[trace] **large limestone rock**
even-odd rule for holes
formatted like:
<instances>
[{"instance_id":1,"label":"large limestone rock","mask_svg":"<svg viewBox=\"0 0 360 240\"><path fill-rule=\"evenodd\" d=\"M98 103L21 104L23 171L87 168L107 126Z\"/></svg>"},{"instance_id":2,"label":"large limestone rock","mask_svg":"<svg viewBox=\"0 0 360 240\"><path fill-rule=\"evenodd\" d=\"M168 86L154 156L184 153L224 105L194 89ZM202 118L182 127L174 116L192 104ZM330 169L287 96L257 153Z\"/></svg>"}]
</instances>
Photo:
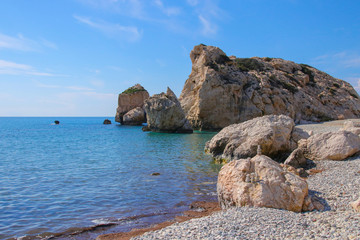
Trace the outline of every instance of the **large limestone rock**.
<instances>
[{"instance_id":1,"label":"large limestone rock","mask_svg":"<svg viewBox=\"0 0 360 240\"><path fill-rule=\"evenodd\" d=\"M313 160L343 160L351 156L360 151L360 140L359 136L351 132L341 130L337 132L328 132L315 134L309 138L300 141L299 144L304 150L305 148L304 154L306 158Z\"/></svg>"},{"instance_id":2,"label":"large limestone rock","mask_svg":"<svg viewBox=\"0 0 360 240\"><path fill-rule=\"evenodd\" d=\"M145 101L144 107L147 115L147 129L156 132L163 132L186 133L192 133L193 131L188 121L185 117L185 115L177 98L170 88L167 88L167 93L156 94Z\"/></svg>"},{"instance_id":3,"label":"large limestone rock","mask_svg":"<svg viewBox=\"0 0 360 240\"><path fill-rule=\"evenodd\" d=\"M128 112L133 109L139 107L143 107L144 103L145 100L149 98L149 93L139 84L137 84L132 87L129 88L123 92L124 93L119 94L118 101L117 113L116 114L115 121L124 124L123 120L123 116Z\"/></svg>"},{"instance_id":4,"label":"large limestone rock","mask_svg":"<svg viewBox=\"0 0 360 240\"><path fill-rule=\"evenodd\" d=\"M294 121L290 117L283 115L269 115L260 117L238 124L234 124L226 127L213 137L210 141L206 143L205 151L211 153L215 159L228 161L234 159L246 158L255 156L257 153L258 144L260 146L262 154L278 159L280 157L285 153L290 153L294 148L291 143L291 136L294 125Z\"/></svg>"},{"instance_id":5,"label":"large limestone rock","mask_svg":"<svg viewBox=\"0 0 360 240\"><path fill-rule=\"evenodd\" d=\"M136 108L135 108L126 113L123 117L123 125L142 125L142 123L146 122L146 119L145 112L142 107L138 107Z\"/></svg>"},{"instance_id":6,"label":"large limestone rock","mask_svg":"<svg viewBox=\"0 0 360 240\"><path fill-rule=\"evenodd\" d=\"M305 180L281 167L278 163L263 155L258 155L252 158L235 160L223 166L219 173L217 185L217 191L219 202L222 208L228 208L234 206L240 207L244 206L263 207L282 209L298 212L305 210L313 210L309 207L311 200L308 196L308 185Z\"/></svg>"},{"instance_id":7,"label":"large limestone rock","mask_svg":"<svg viewBox=\"0 0 360 240\"><path fill-rule=\"evenodd\" d=\"M303 121L322 121L347 118L360 118L360 103L359 96L349 83L332 77L310 66L276 58L244 58L228 57L221 49L212 46L198 45L191 51L192 71L185 84L179 99L187 117L194 129L221 129L231 124L238 123L260 116L274 114L284 114L294 119L296 123Z\"/></svg>"}]
</instances>

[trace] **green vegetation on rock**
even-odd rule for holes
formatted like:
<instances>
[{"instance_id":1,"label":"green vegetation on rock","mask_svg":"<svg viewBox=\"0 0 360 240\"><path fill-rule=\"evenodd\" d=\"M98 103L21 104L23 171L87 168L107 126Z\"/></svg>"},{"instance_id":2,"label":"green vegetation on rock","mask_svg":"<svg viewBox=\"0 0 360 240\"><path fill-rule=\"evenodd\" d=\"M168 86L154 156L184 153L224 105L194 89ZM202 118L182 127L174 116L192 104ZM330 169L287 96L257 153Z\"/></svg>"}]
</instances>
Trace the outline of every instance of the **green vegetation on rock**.
<instances>
[{"instance_id":1,"label":"green vegetation on rock","mask_svg":"<svg viewBox=\"0 0 360 240\"><path fill-rule=\"evenodd\" d=\"M145 91L147 90L138 88L133 87L131 87L126 90L121 93L124 94L131 94L136 92Z\"/></svg>"}]
</instances>

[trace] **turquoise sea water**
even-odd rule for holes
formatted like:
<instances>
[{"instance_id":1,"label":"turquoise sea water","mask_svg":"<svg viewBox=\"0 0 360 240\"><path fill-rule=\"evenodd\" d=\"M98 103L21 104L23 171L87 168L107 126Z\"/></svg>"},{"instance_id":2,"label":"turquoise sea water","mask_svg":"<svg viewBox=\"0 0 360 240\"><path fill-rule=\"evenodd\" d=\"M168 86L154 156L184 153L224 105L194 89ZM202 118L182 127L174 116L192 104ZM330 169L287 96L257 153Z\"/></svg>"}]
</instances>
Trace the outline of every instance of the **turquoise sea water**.
<instances>
[{"instance_id":1,"label":"turquoise sea water","mask_svg":"<svg viewBox=\"0 0 360 240\"><path fill-rule=\"evenodd\" d=\"M0 118L0 239L5 239L26 236L34 238L39 235L45 237L62 232L74 227L80 228L89 227L100 224L115 223L113 227L104 229L103 233L126 231L134 227L143 227L155 222L163 221L186 209L189 203L196 200L215 199L216 179L220 167L213 163L210 156L205 155L203 151L205 142L212 137L215 133L174 134L166 134L142 132L140 127L120 126L119 124L103 125L104 117L78 118L49 118ZM99 233L84 233L82 239L92 239ZM59 120L61 125L53 125L53 120ZM159 172L160 176L151 176L152 172Z\"/></svg>"}]
</instances>

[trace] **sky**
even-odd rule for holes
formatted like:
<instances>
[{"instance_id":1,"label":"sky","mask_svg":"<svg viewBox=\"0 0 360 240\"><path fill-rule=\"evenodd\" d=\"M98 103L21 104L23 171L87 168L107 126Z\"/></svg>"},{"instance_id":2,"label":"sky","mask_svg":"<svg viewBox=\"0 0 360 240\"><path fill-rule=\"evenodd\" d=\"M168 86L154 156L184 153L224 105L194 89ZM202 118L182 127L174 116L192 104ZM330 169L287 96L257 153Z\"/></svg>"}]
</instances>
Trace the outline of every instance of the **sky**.
<instances>
[{"instance_id":1,"label":"sky","mask_svg":"<svg viewBox=\"0 0 360 240\"><path fill-rule=\"evenodd\" d=\"M360 1L347 0L163 0L0 0L0 116L115 116L118 94L137 83L143 85L151 95L165 91L168 86L179 96L186 80L191 72L190 50L200 43L219 47L228 55L234 55L238 57L275 57L310 65L348 82L360 92Z\"/></svg>"}]
</instances>

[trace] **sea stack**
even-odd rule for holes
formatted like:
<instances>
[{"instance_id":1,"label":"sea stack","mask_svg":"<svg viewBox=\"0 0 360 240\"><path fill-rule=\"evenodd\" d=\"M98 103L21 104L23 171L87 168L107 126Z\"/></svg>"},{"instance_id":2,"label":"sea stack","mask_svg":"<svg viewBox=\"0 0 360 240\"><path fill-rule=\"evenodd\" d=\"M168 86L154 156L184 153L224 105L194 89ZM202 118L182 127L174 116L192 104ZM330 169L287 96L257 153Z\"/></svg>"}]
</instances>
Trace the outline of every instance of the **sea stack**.
<instances>
[{"instance_id":1,"label":"sea stack","mask_svg":"<svg viewBox=\"0 0 360 240\"><path fill-rule=\"evenodd\" d=\"M192 71L184 86L179 99L186 116L193 128L202 130L221 129L229 125L246 121L260 116L273 114L278 115L282 114L292 117L296 123L311 121L316 122L360 117L360 101L359 96L352 86L343 80L337 79L308 65L296 63L278 58L261 58L257 57L249 58L237 58L233 56L228 57L219 47L198 45L191 51Z\"/></svg>"},{"instance_id":2,"label":"sea stack","mask_svg":"<svg viewBox=\"0 0 360 240\"><path fill-rule=\"evenodd\" d=\"M145 101L144 107L147 115L147 126L145 130L149 130L155 132L178 133L192 133L193 131L188 121L185 116L183 109L182 109L179 101L176 96L170 88L167 88L167 92L154 95Z\"/></svg>"},{"instance_id":3,"label":"sea stack","mask_svg":"<svg viewBox=\"0 0 360 240\"><path fill-rule=\"evenodd\" d=\"M119 94L118 101L118 105L116 114L115 121L120 123L123 125L140 125L146 121L145 113L143 109L144 101L149 98L149 93L140 84L136 84ZM124 115L127 115L126 120L124 122ZM128 114L127 113L134 109L131 113L132 114ZM134 119L131 118L134 117Z\"/></svg>"}]
</instances>

